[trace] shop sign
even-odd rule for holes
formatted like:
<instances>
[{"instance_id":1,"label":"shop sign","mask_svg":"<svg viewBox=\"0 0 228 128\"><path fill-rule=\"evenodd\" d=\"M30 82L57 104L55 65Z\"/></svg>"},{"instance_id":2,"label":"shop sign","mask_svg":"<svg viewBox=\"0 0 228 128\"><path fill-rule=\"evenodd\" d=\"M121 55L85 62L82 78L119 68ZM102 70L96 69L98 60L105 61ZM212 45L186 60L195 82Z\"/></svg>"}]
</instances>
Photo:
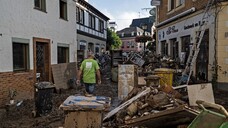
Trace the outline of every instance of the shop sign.
<instances>
[{"instance_id":1,"label":"shop sign","mask_svg":"<svg viewBox=\"0 0 228 128\"><path fill-rule=\"evenodd\" d=\"M170 34L178 32L178 29L175 28L175 26L172 26L167 28L169 29L166 31L167 36L168 35L170 35Z\"/></svg>"},{"instance_id":2,"label":"shop sign","mask_svg":"<svg viewBox=\"0 0 228 128\"><path fill-rule=\"evenodd\" d=\"M190 29L198 26L203 24L205 22L198 21L198 22L186 25L184 25L184 30Z\"/></svg>"}]
</instances>

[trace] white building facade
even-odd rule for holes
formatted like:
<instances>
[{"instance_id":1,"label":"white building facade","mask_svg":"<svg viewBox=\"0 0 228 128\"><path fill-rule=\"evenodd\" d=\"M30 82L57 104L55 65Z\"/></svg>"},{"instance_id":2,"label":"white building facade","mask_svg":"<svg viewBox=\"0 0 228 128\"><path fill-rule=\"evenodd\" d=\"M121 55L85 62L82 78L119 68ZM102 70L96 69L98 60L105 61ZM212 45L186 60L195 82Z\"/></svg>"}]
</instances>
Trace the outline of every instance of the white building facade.
<instances>
[{"instance_id":1,"label":"white building facade","mask_svg":"<svg viewBox=\"0 0 228 128\"><path fill-rule=\"evenodd\" d=\"M202 25L201 21L204 13L203 12L201 13L196 13L193 15L186 16L186 17L179 20L177 20L166 25L158 29L158 54L164 55L165 56L169 56L175 59L179 58L180 62L185 66L189 54L193 43L196 42L197 36L198 35L196 35L200 25ZM214 49L215 45L214 40L215 30L214 26L215 26L215 16L210 13L212 12L208 12L209 15L207 21L205 28L205 33L203 38L201 42L200 51L198 55L198 58L196 62L196 66L194 68L194 75L197 76L197 79L207 81L212 79L212 74L209 69L210 69L214 62L214 58L213 56L215 53Z\"/></svg>"},{"instance_id":2,"label":"white building facade","mask_svg":"<svg viewBox=\"0 0 228 128\"><path fill-rule=\"evenodd\" d=\"M84 57L87 57L87 51L91 51L97 54L99 54L105 51L106 51L106 47L107 33L108 22L109 18L102 13L87 2L84 0L78 0L77 3L77 9L76 13L77 21L77 36L78 48L77 50L84 52Z\"/></svg>"},{"instance_id":3,"label":"white building facade","mask_svg":"<svg viewBox=\"0 0 228 128\"><path fill-rule=\"evenodd\" d=\"M42 81L51 81L51 64L74 62L76 61L77 37L75 26L76 26L76 1L72 0L0 0L0 14L1 18L0 23L0 62L0 104L5 104L7 97L9 88L16 90L18 92L16 98L21 99L29 99L34 97L34 89L33 84L36 80L36 74L39 73Z\"/></svg>"}]
</instances>

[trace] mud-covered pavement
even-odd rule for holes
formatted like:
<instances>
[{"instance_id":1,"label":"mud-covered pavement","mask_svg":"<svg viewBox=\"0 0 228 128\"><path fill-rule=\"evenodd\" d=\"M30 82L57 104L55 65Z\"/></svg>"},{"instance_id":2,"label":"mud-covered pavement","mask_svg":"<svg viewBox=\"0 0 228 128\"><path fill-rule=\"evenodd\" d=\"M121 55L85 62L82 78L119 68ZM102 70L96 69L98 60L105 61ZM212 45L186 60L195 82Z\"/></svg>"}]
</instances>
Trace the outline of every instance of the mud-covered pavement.
<instances>
[{"instance_id":1,"label":"mud-covered pavement","mask_svg":"<svg viewBox=\"0 0 228 128\"><path fill-rule=\"evenodd\" d=\"M47 115L46 115L39 117L33 117L33 112L35 109L35 101L33 100L27 100L23 101L21 105L17 107L16 105L10 108L10 110L4 116L0 121L0 128L56 128L64 126L64 111L60 109L59 108L60 105L68 96L73 95L83 95L84 90L84 86L77 86L75 89L63 90L62 89L60 93L53 93L52 101L53 103L53 107L51 112ZM111 97L112 99L112 105L110 109L115 107L116 106L118 101L115 100L117 96L117 83L112 82L111 79L111 70L109 66L104 73L102 75L102 84L97 86L96 85L95 95L100 96L104 96ZM5 109L0 109L3 110Z\"/></svg>"},{"instance_id":2,"label":"mud-covered pavement","mask_svg":"<svg viewBox=\"0 0 228 128\"><path fill-rule=\"evenodd\" d=\"M0 121L0 128L56 128L64 126L64 111L60 109L59 108L60 105L68 96L77 94L79 95L83 95L84 88L83 86L79 86L75 89L65 90L61 90L61 92L59 93L53 93L53 97L52 100L53 104L53 108L51 112L47 115L46 115L39 117L33 117L32 113L35 109L35 101L33 100L27 100L23 101L21 105L17 107L17 106L12 107L7 113ZM117 96L117 83L112 82L111 79L111 69L109 68L103 73L102 78L102 84L96 87L95 95L100 96L104 96L111 97L112 99L112 107L109 109L112 109L116 107L118 103ZM214 90L215 100L217 104L223 105L227 110L228 108L228 101L227 92L222 91L218 90Z\"/></svg>"},{"instance_id":3,"label":"mud-covered pavement","mask_svg":"<svg viewBox=\"0 0 228 128\"><path fill-rule=\"evenodd\" d=\"M59 108L60 105L68 96L78 94L82 94L83 87L81 87L80 90L73 89L71 90L63 90L60 94L54 93L53 96L53 108L51 112L47 115L46 115L39 117L33 117L32 111L34 111L35 105L34 101L33 100L29 100L23 101L23 102L20 106L12 108L5 116L0 122L0 128L54 128L59 127L64 125L64 111L60 109ZM117 94L116 89L117 85L118 84L105 82L106 83L99 86L97 86L95 95L99 95L112 97L113 100Z\"/></svg>"}]
</instances>

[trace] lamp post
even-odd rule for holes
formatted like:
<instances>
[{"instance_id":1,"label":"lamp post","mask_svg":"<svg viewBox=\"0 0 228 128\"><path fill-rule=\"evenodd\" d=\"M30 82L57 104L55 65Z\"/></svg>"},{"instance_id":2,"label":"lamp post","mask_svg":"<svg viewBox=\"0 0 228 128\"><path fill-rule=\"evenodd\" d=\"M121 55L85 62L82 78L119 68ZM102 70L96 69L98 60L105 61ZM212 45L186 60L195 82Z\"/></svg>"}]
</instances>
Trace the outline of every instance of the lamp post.
<instances>
[{"instance_id":1,"label":"lamp post","mask_svg":"<svg viewBox=\"0 0 228 128\"><path fill-rule=\"evenodd\" d=\"M142 29L144 30L143 35L145 38L145 33L147 29L147 24L143 23L145 24L142 24ZM146 43L145 45L146 41L142 42L144 43L144 52L145 54Z\"/></svg>"}]
</instances>

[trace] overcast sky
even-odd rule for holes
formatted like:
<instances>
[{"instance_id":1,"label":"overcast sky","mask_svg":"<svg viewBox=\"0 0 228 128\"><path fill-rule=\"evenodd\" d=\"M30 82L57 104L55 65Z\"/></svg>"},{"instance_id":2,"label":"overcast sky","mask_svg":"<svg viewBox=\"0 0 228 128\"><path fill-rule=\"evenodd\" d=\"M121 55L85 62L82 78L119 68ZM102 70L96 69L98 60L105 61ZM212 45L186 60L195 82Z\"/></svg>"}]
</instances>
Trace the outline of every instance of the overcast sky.
<instances>
[{"instance_id":1,"label":"overcast sky","mask_svg":"<svg viewBox=\"0 0 228 128\"><path fill-rule=\"evenodd\" d=\"M150 0L88 0L89 3L100 11L108 17L110 18L110 21L114 21L116 22L118 26L117 30L120 30L127 27L131 24L132 20L132 19L139 18L148 17L149 15L149 9L146 10L145 8L152 8L152 6L150 4Z\"/></svg>"}]
</instances>

